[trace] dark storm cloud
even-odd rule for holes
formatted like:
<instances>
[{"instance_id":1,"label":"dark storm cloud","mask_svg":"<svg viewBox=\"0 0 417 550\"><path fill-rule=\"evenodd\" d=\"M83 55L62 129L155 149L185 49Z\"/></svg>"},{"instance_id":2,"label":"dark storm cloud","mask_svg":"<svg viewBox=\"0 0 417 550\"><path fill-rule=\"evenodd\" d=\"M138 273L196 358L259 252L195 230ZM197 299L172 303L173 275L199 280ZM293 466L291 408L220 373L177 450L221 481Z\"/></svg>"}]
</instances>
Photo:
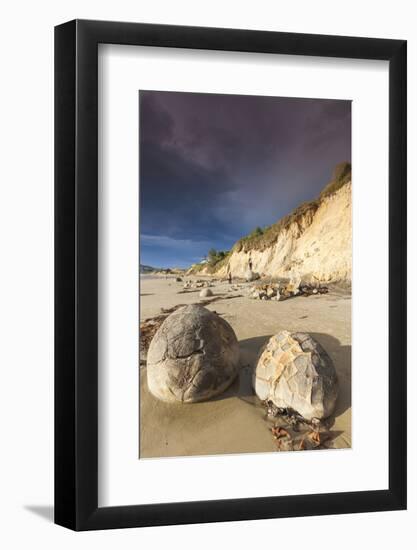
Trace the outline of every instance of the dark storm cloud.
<instances>
[{"instance_id":1,"label":"dark storm cloud","mask_svg":"<svg viewBox=\"0 0 417 550\"><path fill-rule=\"evenodd\" d=\"M229 248L234 241L257 225L264 226L277 220L301 202L315 197L329 180L335 164L351 157L351 102L345 101L161 92L140 92L140 157L141 233L149 237L170 238L170 247L178 259L177 263L188 264L207 251L202 249L210 242L215 248ZM158 254L158 243L149 244L142 243L142 252ZM161 247L160 255L167 254ZM162 256L159 265L164 264Z\"/></svg>"},{"instance_id":2,"label":"dark storm cloud","mask_svg":"<svg viewBox=\"0 0 417 550\"><path fill-rule=\"evenodd\" d=\"M181 239L192 237L196 239L203 239L223 233L226 229L224 221L215 217L215 209L217 204L227 192L233 188L227 175L223 170L207 168L183 156L177 151L171 148L165 148L153 143L143 142L141 150L141 163L140 167L141 187L141 227L143 232L147 234L160 234Z\"/></svg>"}]
</instances>

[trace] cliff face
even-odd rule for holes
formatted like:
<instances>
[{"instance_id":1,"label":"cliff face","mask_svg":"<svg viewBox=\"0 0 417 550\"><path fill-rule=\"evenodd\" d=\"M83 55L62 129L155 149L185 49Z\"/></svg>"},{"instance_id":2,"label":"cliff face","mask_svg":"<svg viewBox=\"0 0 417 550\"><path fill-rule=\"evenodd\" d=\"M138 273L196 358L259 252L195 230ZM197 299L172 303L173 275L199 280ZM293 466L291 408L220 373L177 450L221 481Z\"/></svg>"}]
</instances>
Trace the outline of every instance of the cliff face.
<instances>
[{"instance_id":1,"label":"cliff face","mask_svg":"<svg viewBox=\"0 0 417 550\"><path fill-rule=\"evenodd\" d=\"M290 277L300 275L304 280L317 279L322 282L339 281L350 281L352 268L351 251L351 183L349 182L335 193L324 198L320 203L317 209L308 210L293 221L278 234L276 242L263 250L249 249L233 250L226 265L222 266L216 274L220 276L227 276L229 268L233 276L244 277L249 265L249 258L252 263L252 270L261 275L277 277Z\"/></svg>"},{"instance_id":2,"label":"cliff face","mask_svg":"<svg viewBox=\"0 0 417 550\"><path fill-rule=\"evenodd\" d=\"M229 271L236 277L245 277L251 259L253 272L265 277L300 277L306 282L322 282L351 281L352 267L351 238L352 234L351 219L351 185L350 164L344 163L336 168L334 179L326 186L318 199L309 203L302 205L293 212L266 230L264 234L251 238L242 239L235 244L226 260L212 270L216 276L226 277Z\"/></svg>"}]
</instances>

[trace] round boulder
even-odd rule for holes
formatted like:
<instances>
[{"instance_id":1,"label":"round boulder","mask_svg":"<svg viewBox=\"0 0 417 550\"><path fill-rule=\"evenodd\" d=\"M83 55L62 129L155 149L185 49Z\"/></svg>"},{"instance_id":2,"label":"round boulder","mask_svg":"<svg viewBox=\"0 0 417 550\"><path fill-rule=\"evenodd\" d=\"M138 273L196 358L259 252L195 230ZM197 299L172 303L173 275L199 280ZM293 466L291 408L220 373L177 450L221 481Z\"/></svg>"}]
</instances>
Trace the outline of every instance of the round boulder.
<instances>
[{"instance_id":1,"label":"round boulder","mask_svg":"<svg viewBox=\"0 0 417 550\"><path fill-rule=\"evenodd\" d=\"M209 297L213 296L213 292L208 288L204 288L199 294L200 297L202 298Z\"/></svg>"},{"instance_id":2,"label":"round boulder","mask_svg":"<svg viewBox=\"0 0 417 550\"><path fill-rule=\"evenodd\" d=\"M233 330L229 324L215 313L199 305L191 305L180 308L167 317L153 337L147 355L147 379L149 391L158 399L168 402L176 402L191 403L206 400L222 393L236 378L239 368L239 349L237 339Z\"/></svg>"},{"instance_id":3,"label":"round boulder","mask_svg":"<svg viewBox=\"0 0 417 550\"><path fill-rule=\"evenodd\" d=\"M245 273L245 279L248 283L249 282L253 281L257 279L256 275L252 270L248 269Z\"/></svg>"},{"instance_id":4,"label":"round boulder","mask_svg":"<svg viewBox=\"0 0 417 550\"><path fill-rule=\"evenodd\" d=\"M276 335L272 336L261 352L254 372L253 383L255 392L261 400L271 400L277 407L292 409L308 420L315 418L322 419L331 415L334 409L338 392L338 385L336 372L331 359L322 346L307 333L282 331Z\"/></svg>"}]
</instances>

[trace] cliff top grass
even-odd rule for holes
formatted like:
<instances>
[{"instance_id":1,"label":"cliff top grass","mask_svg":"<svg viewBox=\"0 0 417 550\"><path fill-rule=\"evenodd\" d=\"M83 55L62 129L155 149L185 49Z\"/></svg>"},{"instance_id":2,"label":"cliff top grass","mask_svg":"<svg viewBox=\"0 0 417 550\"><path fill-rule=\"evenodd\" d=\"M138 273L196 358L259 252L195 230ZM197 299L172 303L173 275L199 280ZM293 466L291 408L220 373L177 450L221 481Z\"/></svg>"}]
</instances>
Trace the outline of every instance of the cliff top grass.
<instances>
[{"instance_id":1,"label":"cliff top grass","mask_svg":"<svg viewBox=\"0 0 417 550\"><path fill-rule=\"evenodd\" d=\"M334 171L332 180L324 187L319 196L320 199L335 193L336 192L347 183L351 181L351 163L347 162L342 162L336 166Z\"/></svg>"},{"instance_id":2,"label":"cliff top grass","mask_svg":"<svg viewBox=\"0 0 417 550\"><path fill-rule=\"evenodd\" d=\"M318 197L312 201L304 202L287 215L282 218L277 222L269 226L262 228L258 227L248 235L236 242L232 249L235 252L255 250L262 251L271 246L275 243L281 231L289 227L292 223L296 223L303 217L307 215L313 216L316 211L325 197L327 197L335 193L346 184L351 181L351 164L348 162L342 162L336 166L331 180L323 189Z\"/></svg>"}]
</instances>

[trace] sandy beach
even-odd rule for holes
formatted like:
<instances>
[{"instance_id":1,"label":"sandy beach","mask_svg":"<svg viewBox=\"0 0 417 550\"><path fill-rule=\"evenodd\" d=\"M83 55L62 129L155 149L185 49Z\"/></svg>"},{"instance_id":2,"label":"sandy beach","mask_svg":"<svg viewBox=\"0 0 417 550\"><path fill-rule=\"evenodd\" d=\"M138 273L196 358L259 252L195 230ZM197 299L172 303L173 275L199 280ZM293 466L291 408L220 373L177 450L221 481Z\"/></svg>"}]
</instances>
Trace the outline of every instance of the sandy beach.
<instances>
[{"instance_id":1,"label":"sandy beach","mask_svg":"<svg viewBox=\"0 0 417 550\"><path fill-rule=\"evenodd\" d=\"M334 414L328 421L329 439L325 446L329 448L349 448L351 444L351 298L349 292L336 288L330 289L328 294L295 297L282 301L270 301L252 300L246 296L251 283L238 283L233 287L226 282L215 281L212 302L205 306L223 317L234 329L240 345L240 373L238 378L226 392L211 401L191 404L167 404L156 399L148 392L146 378L146 366L140 366L140 458L264 452L274 452L278 449L270 431L277 419L267 417L265 408L254 394L251 385L251 376L259 351L272 335L282 330L308 332L323 346L333 360L339 380L339 394ZM199 290L183 291L183 282L176 282L175 277L155 276L141 276L140 287L140 321L159 315L162 308L170 308L180 304L200 303Z\"/></svg>"}]
</instances>

